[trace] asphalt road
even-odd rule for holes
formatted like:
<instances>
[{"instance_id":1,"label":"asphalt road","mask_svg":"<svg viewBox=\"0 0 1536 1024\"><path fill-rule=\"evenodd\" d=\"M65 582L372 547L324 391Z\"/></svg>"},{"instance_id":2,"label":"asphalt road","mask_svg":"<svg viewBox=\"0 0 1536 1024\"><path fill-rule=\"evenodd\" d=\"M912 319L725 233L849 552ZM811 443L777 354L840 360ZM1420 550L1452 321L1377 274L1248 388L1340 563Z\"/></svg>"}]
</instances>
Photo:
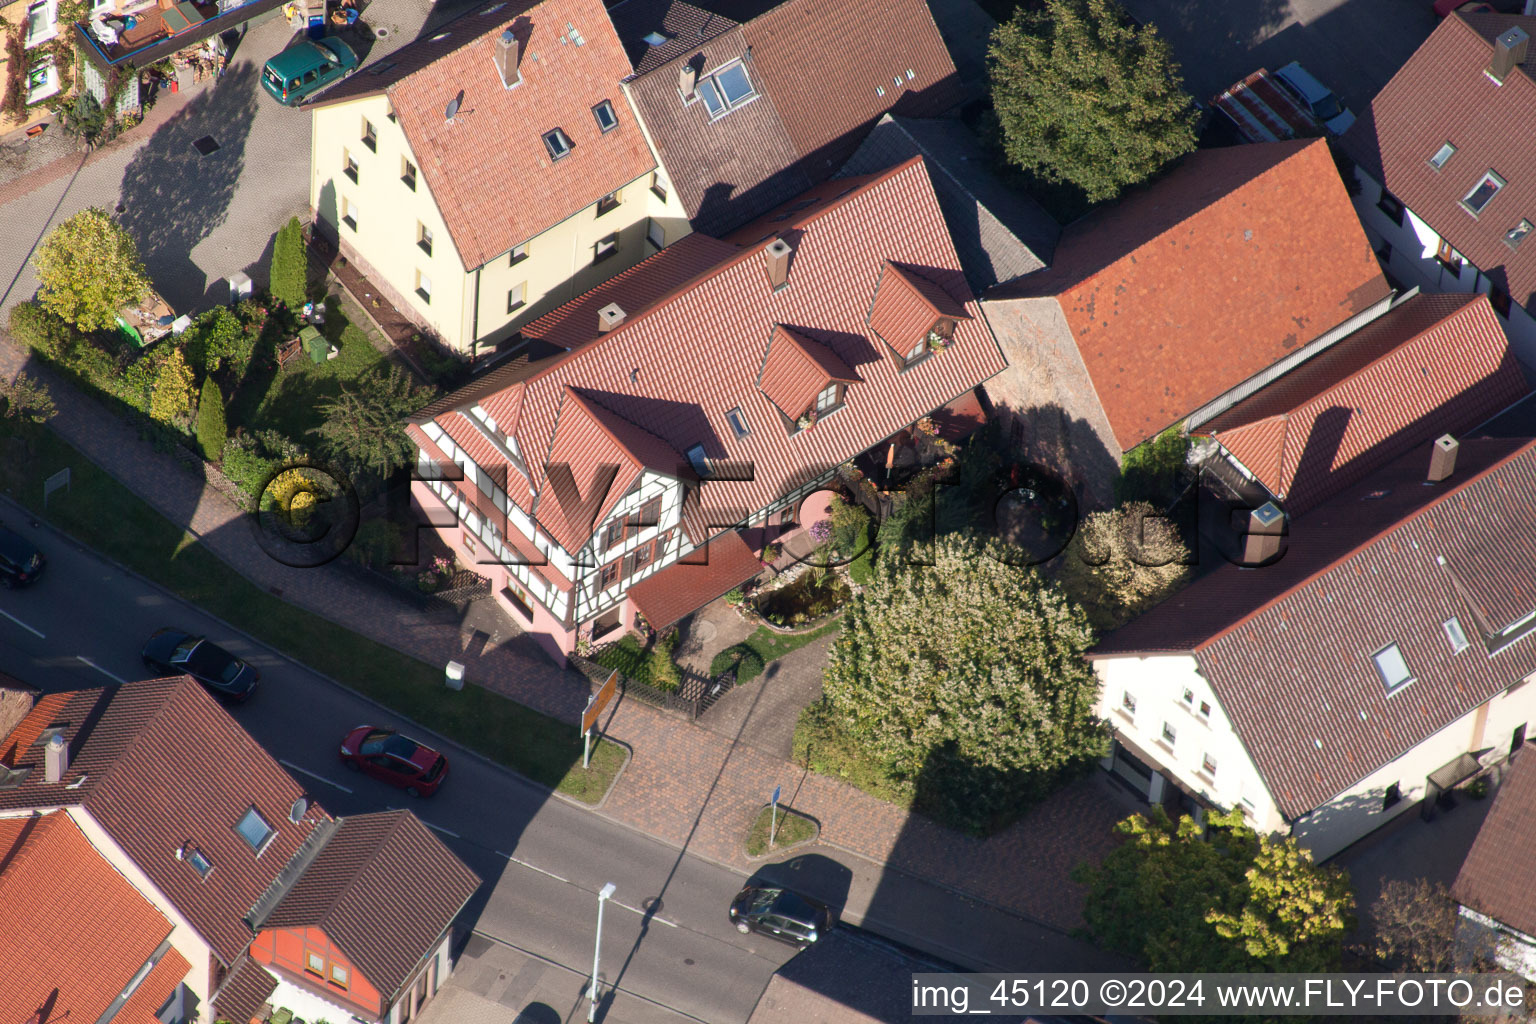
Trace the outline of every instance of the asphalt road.
<instances>
[{"instance_id":1,"label":"asphalt road","mask_svg":"<svg viewBox=\"0 0 1536 1024\"><path fill-rule=\"evenodd\" d=\"M230 630L216 620L121 571L43 527L30 527L27 515L0 500L0 519L45 549L50 561L45 575L31 589L0 591L0 669L32 686L51 691L120 683L144 676L138 653L147 635L167 624L205 635L260 668L263 681L249 702L230 711L334 815L409 806L489 883L477 896L475 930L585 973L590 971L598 889L611 880L618 888L605 914L601 975L624 992L713 1024L745 1020L774 971L795 952L791 947L753 935L738 935L724 911L744 880L737 873L685 854L551 796L520 778L435 737L426 740L449 755L452 775L438 795L419 802L384 784L343 769L334 751L347 728L365 722L399 727L403 724L358 697ZM646 916L647 901L659 895L662 903Z\"/></svg>"}]
</instances>

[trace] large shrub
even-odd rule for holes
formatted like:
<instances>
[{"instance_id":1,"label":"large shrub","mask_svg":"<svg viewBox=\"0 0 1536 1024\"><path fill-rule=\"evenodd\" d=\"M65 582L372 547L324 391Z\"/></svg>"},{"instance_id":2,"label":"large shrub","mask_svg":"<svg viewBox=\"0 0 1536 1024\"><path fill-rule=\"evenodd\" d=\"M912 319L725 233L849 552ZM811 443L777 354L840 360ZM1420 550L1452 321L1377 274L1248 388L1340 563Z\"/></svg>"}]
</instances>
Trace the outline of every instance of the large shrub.
<instances>
[{"instance_id":1,"label":"large shrub","mask_svg":"<svg viewBox=\"0 0 1536 1024\"><path fill-rule=\"evenodd\" d=\"M299 309L305 304L307 292L307 265L301 226L296 216L292 217L276 234L269 270L270 289L273 296L283 302L291 309Z\"/></svg>"},{"instance_id":2,"label":"large shrub","mask_svg":"<svg viewBox=\"0 0 1536 1024\"><path fill-rule=\"evenodd\" d=\"M196 391L194 373L187 364L180 348L172 348L159 366L151 396L149 414L156 421L170 425L176 425L183 421L189 412Z\"/></svg>"},{"instance_id":3,"label":"large shrub","mask_svg":"<svg viewBox=\"0 0 1536 1024\"><path fill-rule=\"evenodd\" d=\"M49 359L62 359L80 338L78 331L61 317L38 302L23 302L12 308L9 319L9 333L16 340Z\"/></svg>"},{"instance_id":4,"label":"large shrub","mask_svg":"<svg viewBox=\"0 0 1536 1024\"><path fill-rule=\"evenodd\" d=\"M196 437L204 458L213 462L219 462L227 439L227 429L223 399L218 386L212 377L204 377L196 421Z\"/></svg>"}]
</instances>

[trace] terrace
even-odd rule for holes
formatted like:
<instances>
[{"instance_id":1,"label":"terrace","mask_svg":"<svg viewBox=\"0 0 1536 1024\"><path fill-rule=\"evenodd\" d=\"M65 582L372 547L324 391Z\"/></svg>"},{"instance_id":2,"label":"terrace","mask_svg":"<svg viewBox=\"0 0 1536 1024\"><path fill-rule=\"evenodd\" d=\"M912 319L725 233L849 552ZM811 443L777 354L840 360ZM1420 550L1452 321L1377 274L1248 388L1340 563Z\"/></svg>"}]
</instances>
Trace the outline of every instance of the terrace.
<instances>
[{"instance_id":1,"label":"terrace","mask_svg":"<svg viewBox=\"0 0 1536 1024\"><path fill-rule=\"evenodd\" d=\"M207 3L187 0L110 0L95 7L90 20L75 23L74 28L83 50L92 63L104 72L130 61L136 66L143 67L240 24L255 16L282 5L286 0L211 0Z\"/></svg>"}]
</instances>

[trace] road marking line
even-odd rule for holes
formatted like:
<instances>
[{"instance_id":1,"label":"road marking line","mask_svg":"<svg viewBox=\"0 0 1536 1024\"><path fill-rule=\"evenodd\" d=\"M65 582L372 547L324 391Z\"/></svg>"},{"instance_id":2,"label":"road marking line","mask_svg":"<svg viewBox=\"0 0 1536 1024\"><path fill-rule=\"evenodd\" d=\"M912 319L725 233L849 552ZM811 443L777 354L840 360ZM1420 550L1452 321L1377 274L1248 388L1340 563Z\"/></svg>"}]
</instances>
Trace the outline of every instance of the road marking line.
<instances>
[{"instance_id":1,"label":"road marking line","mask_svg":"<svg viewBox=\"0 0 1536 1024\"><path fill-rule=\"evenodd\" d=\"M316 773L301 767L287 760L279 759L279 763L295 771L332 786L348 794L353 794L353 790Z\"/></svg>"},{"instance_id":2,"label":"road marking line","mask_svg":"<svg viewBox=\"0 0 1536 1024\"><path fill-rule=\"evenodd\" d=\"M129 681L103 668L95 663L90 659L83 656L76 656L78 660L93 669L105 675L119 683L126 685Z\"/></svg>"},{"instance_id":3,"label":"road marking line","mask_svg":"<svg viewBox=\"0 0 1536 1024\"><path fill-rule=\"evenodd\" d=\"M647 912L636 908L615 899L610 899L611 902L622 908L630 911L640 916L645 917ZM676 923L657 915L652 915L651 920L661 923L674 928L680 927Z\"/></svg>"},{"instance_id":4,"label":"road marking line","mask_svg":"<svg viewBox=\"0 0 1536 1024\"><path fill-rule=\"evenodd\" d=\"M569 884L573 884L569 879L536 866L513 855L497 850L496 853L512 862L516 863L564 883Z\"/></svg>"},{"instance_id":5,"label":"road marking line","mask_svg":"<svg viewBox=\"0 0 1536 1024\"><path fill-rule=\"evenodd\" d=\"M2 615L41 639L46 639L45 634L0 608L0 615Z\"/></svg>"},{"instance_id":6,"label":"road marking line","mask_svg":"<svg viewBox=\"0 0 1536 1024\"><path fill-rule=\"evenodd\" d=\"M441 833L457 839L464 838L458 833L443 827L424 820L422 820L422 824Z\"/></svg>"}]
</instances>

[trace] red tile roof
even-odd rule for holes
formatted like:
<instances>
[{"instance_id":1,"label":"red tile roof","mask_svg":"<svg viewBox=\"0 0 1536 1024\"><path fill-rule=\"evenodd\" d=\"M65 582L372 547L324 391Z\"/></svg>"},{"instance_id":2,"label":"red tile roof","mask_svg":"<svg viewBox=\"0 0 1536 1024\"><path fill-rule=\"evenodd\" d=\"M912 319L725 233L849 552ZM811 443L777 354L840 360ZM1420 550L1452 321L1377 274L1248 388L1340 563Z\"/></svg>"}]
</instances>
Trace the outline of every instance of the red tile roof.
<instances>
[{"instance_id":1,"label":"red tile roof","mask_svg":"<svg viewBox=\"0 0 1536 1024\"><path fill-rule=\"evenodd\" d=\"M200 685L184 677L45 696L0 749L16 750L11 764L32 766L32 772L19 787L0 791L0 809L81 805L202 936L225 964L231 963L249 944L253 934L244 918L290 860L323 812L315 805L299 824L289 821L290 807L305 792ZM33 745L44 727L62 726L70 747L70 764L61 784L44 782L42 747ZM233 827L253 805L276 833L258 858ZM175 852L188 841L212 861L213 869L205 879Z\"/></svg>"},{"instance_id":2,"label":"red tile roof","mask_svg":"<svg viewBox=\"0 0 1536 1024\"><path fill-rule=\"evenodd\" d=\"M1489 12L1447 16L1374 99L1342 141L1348 154L1459 252L1525 306L1536 291L1536 245L1526 244L1511 250L1503 236L1523 218L1536 219L1536 156L1523 129L1536 115L1536 46L1529 47L1525 63L1498 85L1484 74L1493 52L1493 39L1514 25L1536 38L1536 17ZM1477 217L1459 204L1491 169L1508 181ZM1448 141L1456 145L1456 153L1438 171L1427 162Z\"/></svg>"},{"instance_id":3,"label":"red tile roof","mask_svg":"<svg viewBox=\"0 0 1536 1024\"><path fill-rule=\"evenodd\" d=\"M389 1003L477 889L482 881L409 811L396 811L347 817L275 909L260 923L263 929L319 927Z\"/></svg>"},{"instance_id":4,"label":"red tile roof","mask_svg":"<svg viewBox=\"0 0 1536 1024\"><path fill-rule=\"evenodd\" d=\"M835 172L884 113L932 118L963 102L966 93L924 0L787 0L781 4L668 0L626 0L610 9L616 28L630 53L636 75L628 85L671 181L698 231L723 232L781 203ZM678 93L677 76L684 65L697 60L704 75L742 58L758 97L713 120L701 102L684 105ZM644 35L659 30L670 38L655 48L643 43Z\"/></svg>"},{"instance_id":5,"label":"red tile roof","mask_svg":"<svg viewBox=\"0 0 1536 1024\"><path fill-rule=\"evenodd\" d=\"M915 159L877 176L828 182L807 195L804 210L747 227L739 237L764 241L782 232L795 240L788 286L776 292L769 287L760 243L726 253L707 271L629 315L619 327L599 335L596 319L558 311L523 328L525 336L542 338L551 333L574 351L525 381L518 431L519 446L537 464L550 447L567 388L574 388L615 416L680 452L702 444L709 459L754 463L754 480L707 483L705 504L759 509L1002 371L1005 361L972 299L959 307L972 318L961 322L949 349L899 374L881 354L883 346L865 322L880 270L887 258L915 268L953 297L969 294L922 161ZM788 324L813 335L861 379L849 389L844 407L822 418L813 429L788 436L773 405L757 387L765 340L775 324ZM575 301L595 311L620 290L639 286L620 277ZM725 421L725 412L740 407L751 432L738 439ZM541 524L547 517L555 502L541 495ZM544 466L531 467L541 487Z\"/></svg>"},{"instance_id":6,"label":"red tile roof","mask_svg":"<svg viewBox=\"0 0 1536 1024\"><path fill-rule=\"evenodd\" d=\"M1416 295L1201 427L1199 433L1215 435L1295 516L1411 448L1446 433L1457 434L1483 422L1530 391L1486 296L1474 294Z\"/></svg>"},{"instance_id":7,"label":"red tile roof","mask_svg":"<svg viewBox=\"0 0 1536 1024\"><path fill-rule=\"evenodd\" d=\"M1430 450L1424 445L1294 521L1285 557L1267 569L1222 566L1101 642L1089 656L1099 658L1169 653L1192 653L1284 813L1291 818L1306 813L1536 670L1536 635L1517 629L1501 638L1495 635L1536 608L1536 539L1526 527L1536 513L1536 442L1475 438L1461 442L1455 475L1439 486L1425 485ZM1415 679L1388 697L1372 656L1393 642L1399 646ZM1456 615L1473 646L1455 654L1441 623Z\"/></svg>"},{"instance_id":8,"label":"red tile roof","mask_svg":"<svg viewBox=\"0 0 1536 1024\"><path fill-rule=\"evenodd\" d=\"M663 629L762 572L762 564L738 531L728 531L711 540L706 547L630 586L628 596L653 629Z\"/></svg>"},{"instance_id":9,"label":"red tile roof","mask_svg":"<svg viewBox=\"0 0 1536 1024\"><path fill-rule=\"evenodd\" d=\"M1065 228L1050 267L992 289L987 301L1055 296L1067 321L1118 443L1127 450L1187 416L1389 294L1390 290L1356 216L1324 140L1311 140L1199 150L1184 158L1162 178Z\"/></svg>"},{"instance_id":10,"label":"red tile roof","mask_svg":"<svg viewBox=\"0 0 1536 1024\"><path fill-rule=\"evenodd\" d=\"M1529 882L1536 873L1536 759L1527 748L1516 755L1452 887L1452 897L1462 904L1529 935L1536 934L1536 887Z\"/></svg>"},{"instance_id":11,"label":"red tile roof","mask_svg":"<svg viewBox=\"0 0 1536 1024\"><path fill-rule=\"evenodd\" d=\"M789 419L795 420L808 411L819 393L832 381L855 385L860 380L852 369L826 347L803 332L781 325L775 325L767 347L758 387Z\"/></svg>"},{"instance_id":12,"label":"red tile roof","mask_svg":"<svg viewBox=\"0 0 1536 1024\"><path fill-rule=\"evenodd\" d=\"M98 853L65 810L47 814L0 819L0 913L6 924L6 961L0 989L0 1020L29 1021L45 1006L47 1021L99 1019L171 932L172 924ZM149 1009L143 1016L119 1015L118 1020L147 1021L190 971L186 960L172 948L140 986L135 998Z\"/></svg>"},{"instance_id":13,"label":"red tile roof","mask_svg":"<svg viewBox=\"0 0 1536 1024\"><path fill-rule=\"evenodd\" d=\"M545 0L541 3L485 6L443 26L439 34L407 45L388 57L399 65L394 75L373 78L367 69L319 97L313 106L330 105L371 93L386 92L427 185L466 268L475 269L583 209L655 167L648 145L618 83L630 72L628 61L600 0ZM521 84L506 89L492 59L498 35L512 26L522 45ZM541 136L559 127L571 141L571 153L552 162ZM591 110L604 99L611 102L619 126L603 133ZM463 98L456 117L448 121L444 112L455 97Z\"/></svg>"}]
</instances>

